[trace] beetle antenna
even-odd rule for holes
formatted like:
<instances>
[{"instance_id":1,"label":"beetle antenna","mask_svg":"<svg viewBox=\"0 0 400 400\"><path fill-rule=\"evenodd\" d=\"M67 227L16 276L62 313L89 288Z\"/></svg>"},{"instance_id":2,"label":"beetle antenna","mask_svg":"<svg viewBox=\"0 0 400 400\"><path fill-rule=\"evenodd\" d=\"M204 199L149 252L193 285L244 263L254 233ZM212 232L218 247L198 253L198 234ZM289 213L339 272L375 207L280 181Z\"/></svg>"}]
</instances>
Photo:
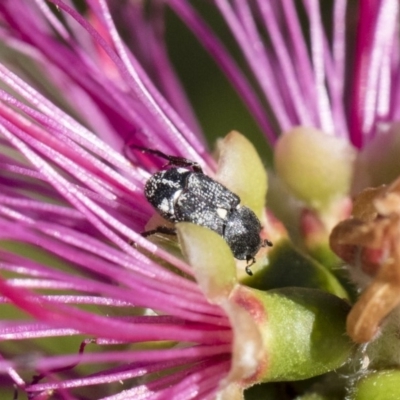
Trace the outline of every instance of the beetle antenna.
<instances>
[{"instance_id":1,"label":"beetle antenna","mask_svg":"<svg viewBox=\"0 0 400 400\"><path fill-rule=\"evenodd\" d=\"M185 158L176 156L168 155L158 150L152 149L147 148L134 145L129 146L133 148L139 150L144 153L152 154L164 159L168 160L167 166L172 166L191 167L195 173L196 172L203 173L202 169L198 163Z\"/></svg>"}]
</instances>

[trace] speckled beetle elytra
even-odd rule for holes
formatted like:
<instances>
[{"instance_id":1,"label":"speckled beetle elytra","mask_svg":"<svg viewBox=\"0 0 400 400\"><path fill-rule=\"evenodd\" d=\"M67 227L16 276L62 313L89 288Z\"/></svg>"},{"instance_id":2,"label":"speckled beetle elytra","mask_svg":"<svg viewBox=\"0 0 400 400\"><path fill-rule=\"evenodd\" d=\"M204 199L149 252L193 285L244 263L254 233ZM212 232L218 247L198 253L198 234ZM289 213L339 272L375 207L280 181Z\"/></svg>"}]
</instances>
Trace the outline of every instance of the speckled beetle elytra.
<instances>
[{"instance_id":1,"label":"speckled beetle elytra","mask_svg":"<svg viewBox=\"0 0 400 400\"><path fill-rule=\"evenodd\" d=\"M245 260L249 263L245 269L248 275L253 275L250 267L255 261L255 256L261 247L272 246L271 242L260 238L261 225L259 220L252 210L240 204L240 198L221 184L204 174L199 164L184 158L168 155L156 150L135 146L131 146L143 152L151 154L168 160L168 164L171 168L157 172L149 178L145 186L144 193L149 202L165 219L174 223L179 222L189 222L209 228L224 238L236 259ZM176 234L176 229L160 226L155 229L143 232L142 235L146 237L155 233Z\"/></svg>"}]
</instances>

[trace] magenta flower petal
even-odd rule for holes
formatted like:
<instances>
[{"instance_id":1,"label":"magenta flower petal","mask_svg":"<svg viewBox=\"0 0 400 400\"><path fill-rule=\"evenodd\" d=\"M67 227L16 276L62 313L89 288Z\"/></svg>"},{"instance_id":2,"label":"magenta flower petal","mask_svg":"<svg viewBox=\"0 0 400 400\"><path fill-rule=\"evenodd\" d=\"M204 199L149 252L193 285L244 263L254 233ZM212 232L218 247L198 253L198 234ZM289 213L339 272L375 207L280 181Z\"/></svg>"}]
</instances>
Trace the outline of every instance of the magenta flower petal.
<instances>
[{"instance_id":1,"label":"magenta flower petal","mask_svg":"<svg viewBox=\"0 0 400 400\"><path fill-rule=\"evenodd\" d=\"M243 72L230 58L229 54L202 18L189 4L173 0L166 1L196 34L203 45L214 57L243 98L247 100L248 106L255 116L270 143L274 144L276 136L298 125L320 129L326 133L345 138L359 149L379 132L381 123L398 120L398 16L399 9L397 0L384 0L376 2L362 2L355 4L342 0L336 0L331 7L324 4L329 24L324 24L319 3L314 1L273 3L260 0L250 2L242 1L215 0L215 4L243 56L244 63L254 78L254 87L242 77ZM275 120L267 126L259 115L259 100L254 92L260 92L266 103L265 112L269 112ZM300 14L306 22L300 22ZM358 23L352 20L358 16Z\"/></svg>"},{"instance_id":2,"label":"magenta flower petal","mask_svg":"<svg viewBox=\"0 0 400 400\"><path fill-rule=\"evenodd\" d=\"M186 398L213 396L230 368L232 341L230 322L222 309L209 303L193 280L191 268L183 261L140 235L154 211L143 196L143 186L149 176L158 166L152 158L131 154L136 160L128 161L122 153L129 135L133 135L133 143L150 146L195 159L211 171L215 165L207 153L190 109L176 83L169 82L173 69L153 71L155 81L162 82L157 89L134 54L127 49L116 30L106 2L90 3L91 23L64 2L53 1L65 14L65 24L60 22L44 2L17 1L0 4L0 11L3 22L2 39L11 47L32 56L33 61L47 69L49 80L90 129L70 116L4 65L0 65L0 78L6 85L0 92L0 131L2 135L0 215L1 239L11 243L12 250L1 250L0 302L6 307L10 303L29 314L3 318L0 325L0 338L9 341L32 341L32 355L16 359L10 355L0 360L0 369L33 399L48 398L55 391L64 398L77 398L89 387L110 387L98 398L136 398L140 392L147 398ZM40 340L74 338L76 352L63 354L62 349L53 355L35 355L35 347L40 352ZM165 58L164 48L153 35L155 61ZM125 385L112 388L112 383L125 381ZM76 373L76 367L92 372ZM190 130L181 116L197 131ZM101 128L96 136L91 128ZM23 370L23 379L17 372Z\"/></svg>"}]
</instances>

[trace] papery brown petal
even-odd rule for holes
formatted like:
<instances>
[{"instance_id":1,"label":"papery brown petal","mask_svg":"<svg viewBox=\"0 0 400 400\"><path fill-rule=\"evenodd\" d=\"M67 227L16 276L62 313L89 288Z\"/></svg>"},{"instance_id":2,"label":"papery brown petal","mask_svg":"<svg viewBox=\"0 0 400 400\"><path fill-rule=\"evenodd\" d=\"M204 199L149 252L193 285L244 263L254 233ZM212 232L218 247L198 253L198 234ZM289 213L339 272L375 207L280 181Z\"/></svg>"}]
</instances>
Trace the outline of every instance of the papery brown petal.
<instances>
[{"instance_id":1,"label":"papery brown petal","mask_svg":"<svg viewBox=\"0 0 400 400\"><path fill-rule=\"evenodd\" d=\"M347 321L347 331L349 335L355 342L360 343L368 342L375 336L382 321L400 302L400 278L399 259L397 256L395 260L391 259L385 264L381 268L377 276L367 289L362 294L348 316Z\"/></svg>"},{"instance_id":2,"label":"papery brown petal","mask_svg":"<svg viewBox=\"0 0 400 400\"><path fill-rule=\"evenodd\" d=\"M376 188L367 188L357 195L353 202L352 216L365 222L371 221L377 218L378 214L374 204L374 200L380 195L386 191L387 187L388 186L384 185Z\"/></svg>"}]
</instances>

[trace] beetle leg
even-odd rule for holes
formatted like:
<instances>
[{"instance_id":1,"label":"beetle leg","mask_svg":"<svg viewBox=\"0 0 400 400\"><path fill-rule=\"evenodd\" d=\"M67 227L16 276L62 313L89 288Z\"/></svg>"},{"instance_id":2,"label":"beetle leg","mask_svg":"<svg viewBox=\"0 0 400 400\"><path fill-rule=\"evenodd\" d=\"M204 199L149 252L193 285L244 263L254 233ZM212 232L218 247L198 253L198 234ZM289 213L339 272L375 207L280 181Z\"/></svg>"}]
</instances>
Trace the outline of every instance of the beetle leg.
<instances>
[{"instance_id":1,"label":"beetle leg","mask_svg":"<svg viewBox=\"0 0 400 400\"><path fill-rule=\"evenodd\" d=\"M253 274L253 273L250 268L256 261L254 257L250 256L247 256L246 259L247 262L250 262L250 264L248 264L245 268L246 273L250 276L254 275Z\"/></svg>"},{"instance_id":2,"label":"beetle leg","mask_svg":"<svg viewBox=\"0 0 400 400\"><path fill-rule=\"evenodd\" d=\"M174 156L165 154L158 150L132 145L130 147L136 148L144 153L153 154L161 158L163 158L169 161L167 165L168 166L173 166L190 167L192 168L194 172L203 173L202 169L198 163L182 157Z\"/></svg>"},{"instance_id":3,"label":"beetle leg","mask_svg":"<svg viewBox=\"0 0 400 400\"><path fill-rule=\"evenodd\" d=\"M142 236L145 237L151 236L151 235L159 233L170 235L176 235L176 229L163 226L160 226L156 228L155 229L142 232L141 233Z\"/></svg>"},{"instance_id":4,"label":"beetle leg","mask_svg":"<svg viewBox=\"0 0 400 400\"><path fill-rule=\"evenodd\" d=\"M273 244L270 240L266 239L264 240L263 241L261 247L267 247L265 246L272 247L273 245Z\"/></svg>"}]
</instances>

